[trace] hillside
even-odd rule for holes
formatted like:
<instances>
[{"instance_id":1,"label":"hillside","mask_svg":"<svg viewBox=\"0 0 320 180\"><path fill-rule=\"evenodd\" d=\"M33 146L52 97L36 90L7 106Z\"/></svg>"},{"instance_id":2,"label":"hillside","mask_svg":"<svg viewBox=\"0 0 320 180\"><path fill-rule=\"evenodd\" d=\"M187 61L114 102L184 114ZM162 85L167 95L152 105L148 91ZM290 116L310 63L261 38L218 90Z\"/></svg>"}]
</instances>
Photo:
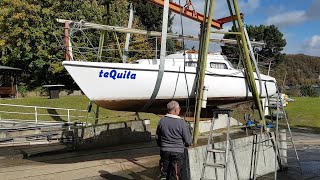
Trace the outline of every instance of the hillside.
<instances>
[{"instance_id":1,"label":"hillside","mask_svg":"<svg viewBox=\"0 0 320 180\"><path fill-rule=\"evenodd\" d=\"M301 86L309 86L316 85L320 83L320 57L317 57L300 54L296 54L298 55L285 55L285 57L283 61L279 64L272 68L272 70L270 74L277 79L278 84L281 88L286 73L285 86L287 86L293 88L298 88Z\"/></svg>"}]
</instances>

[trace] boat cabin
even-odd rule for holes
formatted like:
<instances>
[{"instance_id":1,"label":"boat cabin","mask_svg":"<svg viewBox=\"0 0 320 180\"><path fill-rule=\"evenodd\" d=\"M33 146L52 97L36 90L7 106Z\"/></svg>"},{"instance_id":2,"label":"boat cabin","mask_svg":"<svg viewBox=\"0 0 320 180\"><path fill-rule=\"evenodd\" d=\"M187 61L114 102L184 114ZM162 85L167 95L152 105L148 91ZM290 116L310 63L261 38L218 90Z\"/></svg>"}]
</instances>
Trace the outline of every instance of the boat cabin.
<instances>
[{"instance_id":1,"label":"boat cabin","mask_svg":"<svg viewBox=\"0 0 320 180\"><path fill-rule=\"evenodd\" d=\"M7 97L17 97L17 75L19 75L21 73L21 69L4 66L0 66L0 98Z\"/></svg>"},{"instance_id":2,"label":"boat cabin","mask_svg":"<svg viewBox=\"0 0 320 180\"><path fill-rule=\"evenodd\" d=\"M186 67L195 67L197 66L198 54L196 53L186 53L186 56L184 57L183 53L177 53L166 56L165 60L165 64L171 66L184 66L184 62ZM234 69L230 61L224 56L219 53L211 53L213 54L208 54L207 59L207 68L222 69ZM138 64L159 65L160 61L159 59L143 59L135 61L136 64Z\"/></svg>"}]
</instances>

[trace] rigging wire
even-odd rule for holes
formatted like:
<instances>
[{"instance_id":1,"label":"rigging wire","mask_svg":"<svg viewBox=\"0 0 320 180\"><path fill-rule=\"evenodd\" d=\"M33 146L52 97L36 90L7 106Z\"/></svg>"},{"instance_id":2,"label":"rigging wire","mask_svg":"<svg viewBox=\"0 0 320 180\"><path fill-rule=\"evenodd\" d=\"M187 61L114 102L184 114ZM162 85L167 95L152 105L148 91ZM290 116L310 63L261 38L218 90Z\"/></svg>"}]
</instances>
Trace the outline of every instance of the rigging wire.
<instances>
[{"instance_id":1,"label":"rigging wire","mask_svg":"<svg viewBox=\"0 0 320 180\"><path fill-rule=\"evenodd\" d=\"M181 0L179 0L180 12L180 22L182 38L183 55L184 57L184 75L186 84L187 92L186 109L185 116L184 114L184 119L188 124L192 135L193 131L191 129L190 122L187 122L186 120L186 116L191 113L190 112L189 106L190 108L190 94L189 89L188 82L186 74L186 54L185 45L184 32L184 28L183 24L182 15ZM189 174L189 171L187 167L187 174ZM180 72L180 66L179 68L179 74Z\"/></svg>"},{"instance_id":2,"label":"rigging wire","mask_svg":"<svg viewBox=\"0 0 320 180\"><path fill-rule=\"evenodd\" d=\"M176 82L174 92L172 97L171 100L174 100L174 98L177 88L179 78L180 74L180 70L181 66L179 66L179 72L178 73Z\"/></svg>"},{"instance_id":3,"label":"rigging wire","mask_svg":"<svg viewBox=\"0 0 320 180\"><path fill-rule=\"evenodd\" d=\"M197 68L197 72L195 76L195 84L192 91L195 91L196 96L195 97L195 103L193 120L194 126L196 123L196 114L198 102L198 96L199 90L198 85L199 87L199 82L200 72L202 71L202 67L201 64L202 58L199 58L200 57L203 55L199 53L203 53L204 52L200 51L203 47L204 48L202 43L203 41L203 34L204 34L206 30L203 28L205 28L205 24L203 23L201 23L201 27L200 32L201 35L199 39L199 47L198 59ZM208 0L205 0L204 16L207 17L208 11L208 4L209 4Z\"/></svg>"},{"instance_id":4,"label":"rigging wire","mask_svg":"<svg viewBox=\"0 0 320 180\"><path fill-rule=\"evenodd\" d=\"M56 34L57 33L53 32L53 36L54 36L59 45L58 47L66 52L66 54L70 59L71 57L69 50L67 50L67 48L59 42L63 42L63 40L60 35L59 38L60 36L60 41Z\"/></svg>"},{"instance_id":5,"label":"rigging wire","mask_svg":"<svg viewBox=\"0 0 320 180\"><path fill-rule=\"evenodd\" d=\"M82 29L81 23L83 22L81 20L79 23L75 23L73 24L73 28L70 28L69 35L70 42L71 44L71 48L73 48L72 43L73 45L73 41L74 42L72 38L75 33L79 32L83 35L84 35L86 39L89 43L92 48L94 49L94 47L90 40L86 34ZM82 55L83 59L88 59L84 56L84 52L81 51L79 47L75 46L75 47L80 55L81 57ZM96 53L98 52L96 51L95 51Z\"/></svg>"},{"instance_id":6,"label":"rigging wire","mask_svg":"<svg viewBox=\"0 0 320 180\"><path fill-rule=\"evenodd\" d=\"M180 22L182 38L183 55L184 59L184 74L185 80L187 91L186 107L186 111L184 116L184 120L185 119L187 115L188 115L190 110L189 111L190 103L190 95L188 83L186 72L186 52L185 45L184 32L184 28L183 24L182 15L181 0L179 0L180 12ZM179 71L180 73L180 68Z\"/></svg>"},{"instance_id":7,"label":"rigging wire","mask_svg":"<svg viewBox=\"0 0 320 180\"><path fill-rule=\"evenodd\" d=\"M85 58L84 58L83 54L87 53L80 50L86 50L90 52L90 51L94 51L92 52L97 53L97 47L94 47L91 41L84 30L91 29L89 28L82 28L82 21L73 24L73 28L70 28L70 38L74 36L77 32L80 32L85 38L89 44L89 47L71 46L73 47L77 49L78 50L74 53L77 53L81 55L83 59L87 59ZM131 41L131 43L139 43L146 42L153 39L155 39L158 37L148 37L142 40ZM105 46L103 46L104 51L118 51L118 49L107 49L118 44L109 44ZM155 50L128 50L131 52L153 52L157 50ZM119 44L123 44L125 43L121 43ZM168 51L166 52L170 52L172 51ZM114 58L112 59L116 59L118 58ZM56 39L58 40L57 37ZM107 57L110 58L112 57ZM60 45L60 42L59 43Z\"/></svg>"},{"instance_id":8,"label":"rigging wire","mask_svg":"<svg viewBox=\"0 0 320 180\"><path fill-rule=\"evenodd\" d=\"M81 34L83 34L88 41L91 47L94 48L94 47L90 40L86 34L82 29L82 24L83 20L82 19L79 23L75 23L74 25L75 29L81 32ZM98 53L98 51L94 51L97 53ZM69 34L72 34L72 30L71 33ZM75 32L77 32L76 30Z\"/></svg>"},{"instance_id":9,"label":"rigging wire","mask_svg":"<svg viewBox=\"0 0 320 180\"><path fill-rule=\"evenodd\" d=\"M83 52L81 52L81 50L79 48L75 47L76 50L77 48L77 50L81 57L82 55L83 59L87 59ZM71 37L69 36L70 41L71 45L72 50L73 49L72 45L73 41ZM72 59L74 59L73 57ZM68 51L69 53L69 50Z\"/></svg>"},{"instance_id":10,"label":"rigging wire","mask_svg":"<svg viewBox=\"0 0 320 180\"><path fill-rule=\"evenodd\" d=\"M62 48L60 49L65 49L65 46L64 46L59 42L63 42L63 38L62 40L61 35L60 37L59 35L60 39L58 38L55 32L53 32L53 34L55 38L59 45L58 47Z\"/></svg>"}]
</instances>

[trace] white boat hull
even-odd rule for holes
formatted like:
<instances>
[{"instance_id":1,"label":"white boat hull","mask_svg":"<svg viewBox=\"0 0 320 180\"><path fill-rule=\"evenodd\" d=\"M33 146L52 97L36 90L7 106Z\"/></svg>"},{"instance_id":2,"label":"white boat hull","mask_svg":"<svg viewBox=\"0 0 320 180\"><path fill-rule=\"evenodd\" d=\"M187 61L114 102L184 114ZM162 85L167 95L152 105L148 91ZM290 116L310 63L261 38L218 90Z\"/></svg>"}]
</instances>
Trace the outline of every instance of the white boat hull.
<instances>
[{"instance_id":1,"label":"white boat hull","mask_svg":"<svg viewBox=\"0 0 320 180\"><path fill-rule=\"evenodd\" d=\"M114 63L91 62L69 61L64 61L63 64L69 73L88 98L100 106L108 109L126 111L140 111L143 106L148 102L154 89L157 78L159 66L155 65L130 64ZM205 77L205 85L208 89L207 94L207 103L208 107L223 105L251 100L252 95L246 84L243 72L235 69L218 69L208 68ZM195 86L195 77L196 67L186 67L184 72L184 67L176 66L166 66L165 70L159 91L155 101L150 108L145 111L158 113L157 112L165 110L165 104L172 99L179 101L182 106L185 105L185 101L189 94L194 94ZM266 97L267 93L269 96L276 93L276 82L274 78L265 75L261 75L262 82L261 97ZM190 105L194 105L194 98L190 97ZM260 91L258 79L256 77L256 84Z\"/></svg>"}]
</instances>

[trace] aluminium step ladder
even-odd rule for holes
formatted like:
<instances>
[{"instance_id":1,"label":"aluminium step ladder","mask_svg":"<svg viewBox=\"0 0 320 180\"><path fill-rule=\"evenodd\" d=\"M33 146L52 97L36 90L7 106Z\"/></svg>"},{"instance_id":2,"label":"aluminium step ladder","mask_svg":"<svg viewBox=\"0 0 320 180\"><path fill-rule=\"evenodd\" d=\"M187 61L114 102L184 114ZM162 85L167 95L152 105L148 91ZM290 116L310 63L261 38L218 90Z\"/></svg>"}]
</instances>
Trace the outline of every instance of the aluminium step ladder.
<instances>
[{"instance_id":1,"label":"aluminium step ladder","mask_svg":"<svg viewBox=\"0 0 320 180\"><path fill-rule=\"evenodd\" d=\"M264 163L266 161L266 157L264 153L267 149L268 148L272 148L275 153L275 161L274 168L275 178L273 179L277 179L277 167L280 166L280 162L281 164L279 157L280 152L279 151L279 146L277 142L276 133L274 133L274 135L270 132L262 131L262 128L259 129L261 129L259 134L256 134L256 138L255 138L253 143L254 147L253 154L253 162L252 160L253 166L253 170L254 171L250 172L250 178L255 180L258 176L257 171L258 163L260 160L261 152L263 155L264 160L263 158Z\"/></svg>"},{"instance_id":2,"label":"aluminium step ladder","mask_svg":"<svg viewBox=\"0 0 320 180\"><path fill-rule=\"evenodd\" d=\"M279 153L279 160L280 170L283 170L287 168L294 167L299 168L301 175L303 174L300 161L295 144L293 138L292 132L288 121L288 117L286 113L285 108L283 104L283 100L279 98L281 94L277 86L277 98L275 106L271 106L269 105L270 110L272 111L272 110L276 111L276 117L277 125L281 114L281 119L285 121L285 124L280 131L278 127L276 132L277 142L279 144L285 143L285 147L280 146L279 151L281 151L284 153ZM295 160L298 165L298 166L293 165L289 165L288 162L289 158L291 160ZM293 150L294 152L294 156L289 156L292 155L287 152L289 150ZM288 146L292 146L292 149L289 149ZM271 120L273 116L271 114Z\"/></svg>"},{"instance_id":3,"label":"aluminium step ladder","mask_svg":"<svg viewBox=\"0 0 320 180\"><path fill-rule=\"evenodd\" d=\"M233 146L232 142L230 138L230 114L232 110L226 109L216 109L214 110L213 111L213 117L211 121L211 125L205 154L204 156L204 160L202 169L201 174L201 180L211 180L210 178L206 178L206 168L214 168L215 172L215 180L218 180L218 175L217 168L224 169L224 179L226 180L228 175L227 172L228 172L229 160L229 151L230 153L230 150L233 157L234 162L235 158ZM215 148L213 137L213 130L215 121L220 113L221 115L225 114L228 116L227 125L226 139L225 144L225 148ZM217 162L217 154L223 154L223 162ZM236 170L237 177L239 180L239 175L237 166L235 168ZM235 167L236 166L238 165L235 162ZM210 157L212 157L211 161L210 162ZM212 156L208 155L212 153Z\"/></svg>"},{"instance_id":4,"label":"aluminium step ladder","mask_svg":"<svg viewBox=\"0 0 320 180\"><path fill-rule=\"evenodd\" d=\"M250 171L250 178L254 180L258 177L257 171L258 163L260 159L260 157L259 153L262 152L264 160L266 162L266 158L264 152L266 148L273 148L274 152L275 152L274 163L274 179L277 179L277 168L281 166L281 162L279 156L280 153L279 148L278 140L277 140L279 136L278 129L278 119L276 119L276 121L272 128L274 131L273 130L274 135L266 129L264 130L261 125L259 134L256 134L256 138L254 142L253 161L253 168L251 173ZM270 101L270 97L268 97L268 89L265 81L265 87L267 96L265 102L264 100L263 109L264 113L267 107L270 115L270 107L269 109Z\"/></svg>"},{"instance_id":5,"label":"aluminium step ladder","mask_svg":"<svg viewBox=\"0 0 320 180\"><path fill-rule=\"evenodd\" d=\"M301 176L303 174L299 157L294 143L292 134L291 130L285 110L282 102L280 98L280 92L277 86L277 95L276 100L271 103L271 98L267 96L267 102L264 107L267 107L269 112L270 118L274 127L273 126L274 137L271 133L265 132L260 131L260 137L255 144L258 144L258 152L260 152L261 146L268 146L273 148L275 152L275 170L274 179L277 179L277 168L278 166L280 171L287 169L289 167L294 167L299 168ZM259 160L259 155L254 155L255 159L253 173L253 179L255 180L257 177L257 163ZM285 122L286 129L279 129L279 124L280 116ZM295 156L288 156L288 152L289 148L287 142L293 147L293 149ZM298 166L287 165L289 159L295 159L298 164ZM272 144L263 144L263 143L271 140ZM274 120L273 112L275 112L276 116ZM264 137L268 137L265 139L263 139L262 136L264 133Z\"/></svg>"}]
</instances>

